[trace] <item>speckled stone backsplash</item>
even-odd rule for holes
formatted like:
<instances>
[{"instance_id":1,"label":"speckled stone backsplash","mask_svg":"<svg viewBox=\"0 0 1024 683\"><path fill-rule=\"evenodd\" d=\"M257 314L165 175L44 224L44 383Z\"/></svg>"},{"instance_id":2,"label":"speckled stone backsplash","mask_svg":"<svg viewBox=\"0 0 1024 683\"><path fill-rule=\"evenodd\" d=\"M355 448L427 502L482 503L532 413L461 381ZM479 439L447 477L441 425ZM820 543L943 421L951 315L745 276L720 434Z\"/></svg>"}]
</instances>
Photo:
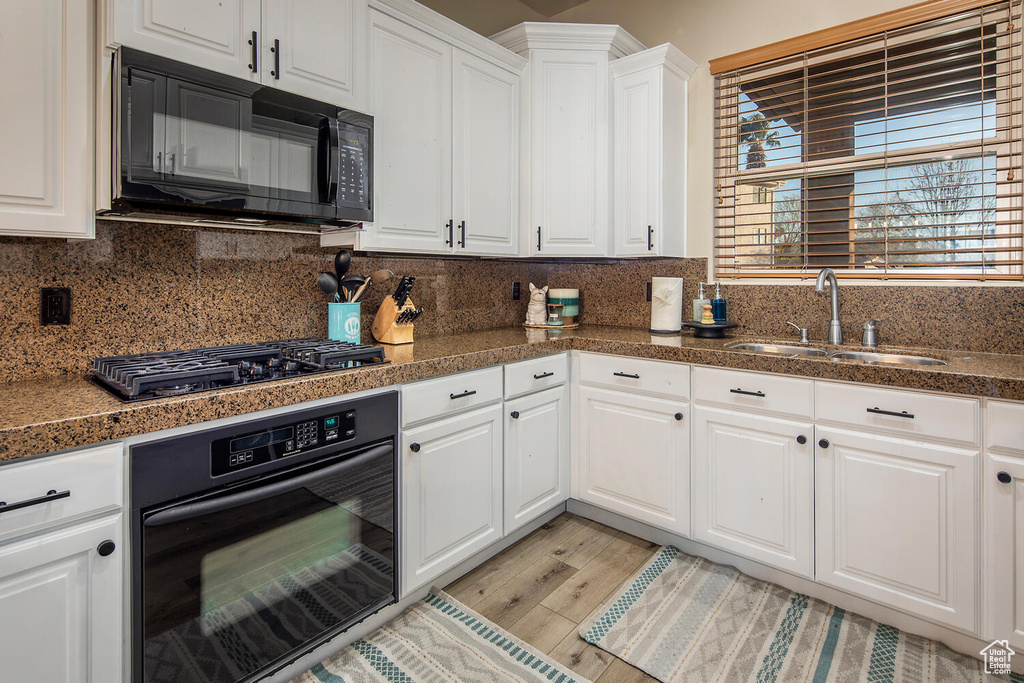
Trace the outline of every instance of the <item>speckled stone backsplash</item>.
<instances>
[{"instance_id":1,"label":"speckled stone backsplash","mask_svg":"<svg viewBox=\"0 0 1024 683\"><path fill-rule=\"evenodd\" d=\"M318 272L332 269L334 249L322 249L316 236L99 221L96 240L76 241L0 237L0 382L86 373L94 357L304 336L326 336L326 298L314 284ZM411 299L425 311L415 324L417 337L521 325L529 298L528 283L581 289L581 321L590 324L647 328L651 317L645 289L652 276L684 277L684 308L696 295L697 283L706 276L706 259L659 259L590 261L472 260L355 255L350 272L365 275L382 268L417 278ZM859 342L862 322L869 317L879 317L882 344L1024 353L1024 287L841 286L842 318L848 342ZM813 339L824 339L828 315L828 296L805 285L726 285L730 317L741 324L740 333L786 339L794 335L786 319L810 327ZM39 288L64 285L72 288L72 325L43 327L39 321ZM363 295L364 342L376 308L398 282L392 282ZM522 282L522 299L511 301L512 282Z\"/></svg>"}]
</instances>

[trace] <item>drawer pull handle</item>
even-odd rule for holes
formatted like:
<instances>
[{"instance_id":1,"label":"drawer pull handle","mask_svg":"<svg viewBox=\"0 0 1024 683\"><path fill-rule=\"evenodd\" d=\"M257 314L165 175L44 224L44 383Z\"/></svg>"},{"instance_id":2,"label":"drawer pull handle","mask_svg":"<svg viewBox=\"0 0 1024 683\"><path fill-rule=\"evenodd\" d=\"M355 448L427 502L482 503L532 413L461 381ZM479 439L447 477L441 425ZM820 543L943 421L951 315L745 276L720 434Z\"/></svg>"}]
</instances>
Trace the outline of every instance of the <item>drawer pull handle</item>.
<instances>
[{"instance_id":1,"label":"drawer pull handle","mask_svg":"<svg viewBox=\"0 0 1024 683\"><path fill-rule=\"evenodd\" d=\"M116 545L114 541L110 540L106 540L97 545L97 551L100 556L106 557L112 554L116 549Z\"/></svg>"},{"instance_id":2,"label":"drawer pull handle","mask_svg":"<svg viewBox=\"0 0 1024 683\"><path fill-rule=\"evenodd\" d=\"M534 374L534 379L537 380L552 376L555 374L552 372L545 372L538 374Z\"/></svg>"},{"instance_id":3,"label":"drawer pull handle","mask_svg":"<svg viewBox=\"0 0 1024 683\"><path fill-rule=\"evenodd\" d=\"M830 442L826 439L823 439L819 440L819 446L824 449L829 448L830 444Z\"/></svg>"},{"instance_id":4,"label":"drawer pull handle","mask_svg":"<svg viewBox=\"0 0 1024 683\"><path fill-rule=\"evenodd\" d=\"M474 390L469 390L459 394L450 394L450 399L453 400L467 397L478 393Z\"/></svg>"},{"instance_id":5,"label":"drawer pull handle","mask_svg":"<svg viewBox=\"0 0 1024 683\"><path fill-rule=\"evenodd\" d=\"M419 443L413 442L415 443L410 444L410 450L415 453L417 453L421 450L421 446Z\"/></svg>"},{"instance_id":6,"label":"drawer pull handle","mask_svg":"<svg viewBox=\"0 0 1024 683\"><path fill-rule=\"evenodd\" d=\"M685 418L684 417L683 413L678 412L674 414L674 419L677 421L681 421Z\"/></svg>"},{"instance_id":7,"label":"drawer pull handle","mask_svg":"<svg viewBox=\"0 0 1024 683\"><path fill-rule=\"evenodd\" d=\"M71 493L69 489L60 493L55 490L49 490L46 495L35 498L22 501L21 502L8 504L0 500L0 513L8 512L33 506L61 499L70 497Z\"/></svg>"},{"instance_id":8,"label":"drawer pull handle","mask_svg":"<svg viewBox=\"0 0 1024 683\"><path fill-rule=\"evenodd\" d=\"M900 417L910 419L914 419L915 415L911 414L906 411L897 412L893 411L884 410L877 407L872 408L868 408L866 412L870 413L889 416Z\"/></svg>"},{"instance_id":9,"label":"drawer pull handle","mask_svg":"<svg viewBox=\"0 0 1024 683\"><path fill-rule=\"evenodd\" d=\"M519 419L520 415L519 411L513 411L510 413L510 417L514 419Z\"/></svg>"},{"instance_id":10,"label":"drawer pull handle","mask_svg":"<svg viewBox=\"0 0 1024 683\"><path fill-rule=\"evenodd\" d=\"M730 393L752 396L763 398L767 395L761 391L748 391L737 388L738 389L729 389Z\"/></svg>"},{"instance_id":11,"label":"drawer pull handle","mask_svg":"<svg viewBox=\"0 0 1024 683\"><path fill-rule=\"evenodd\" d=\"M807 440L806 436L802 435L798 435L796 438L797 443L801 445L802 445L806 444Z\"/></svg>"},{"instance_id":12,"label":"drawer pull handle","mask_svg":"<svg viewBox=\"0 0 1024 683\"><path fill-rule=\"evenodd\" d=\"M640 379L640 374L634 374L618 372L615 372L614 375L615 376L633 379Z\"/></svg>"},{"instance_id":13,"label":"drawer pull handle","mask_svg":"<svg viewBox=\"0 0 1024 683\"><path fill-rule=\"evenodd\" d=\"M1012 476L1008 473L1004 471L1000 471L997 475L997 479L1000 483L1007 484L1012 482Z\"/></svg>"}]
</instances>

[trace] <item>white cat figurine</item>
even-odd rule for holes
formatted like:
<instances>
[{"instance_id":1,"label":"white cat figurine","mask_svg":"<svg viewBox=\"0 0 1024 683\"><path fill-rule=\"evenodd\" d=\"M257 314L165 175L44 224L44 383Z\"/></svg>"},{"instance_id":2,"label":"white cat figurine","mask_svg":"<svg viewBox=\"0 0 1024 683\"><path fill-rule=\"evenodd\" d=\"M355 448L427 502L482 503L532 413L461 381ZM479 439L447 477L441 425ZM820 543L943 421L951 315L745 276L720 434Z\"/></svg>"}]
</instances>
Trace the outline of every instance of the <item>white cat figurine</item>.
<instances>
[{"instance_id":1,"label":"white cat figurine","mask_svg":"<svg viewBox=\"0 0 1024 683\"><path fill-rule=\"evenodd\" d=\"M548 287L538 288L530 282L530 302L528 308L526 320L526 325L545 325L547 320L546 302Z\"/></svg>"}]
</instances>

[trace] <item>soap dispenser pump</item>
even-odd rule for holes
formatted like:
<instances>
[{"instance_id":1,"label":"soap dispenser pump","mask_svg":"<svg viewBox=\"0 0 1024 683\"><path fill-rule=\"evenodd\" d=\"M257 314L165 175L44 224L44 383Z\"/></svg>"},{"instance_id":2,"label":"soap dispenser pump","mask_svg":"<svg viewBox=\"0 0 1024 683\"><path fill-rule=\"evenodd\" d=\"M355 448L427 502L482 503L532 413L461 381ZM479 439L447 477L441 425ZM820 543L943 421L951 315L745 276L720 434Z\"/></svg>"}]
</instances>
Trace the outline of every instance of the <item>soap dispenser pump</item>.
<instances>
[{"instance_id":1,"label":"soap dispenser pump","mask_svg":"<svg viewBox=\"0 0 1024 683\"><path fill-rule=\"evenodd\" d=\"M703 315L703 307L711 303L705 294L705 283L701 282L698 285L698 294L697 298L693 300L693 322L701 323Z\"/></svg>"},{"instance_id":2,"label":"soap dispenser pump","mask_svg":"<svg viewBox=\"0 0 1024 683\"><path fill-rule=\"evenodd\" d=\"M714 322L717 324L727 322L726 306L726 302L721 293L720 282L716 282L716 289L715 298L711 300L712 311Z\"/></svg>"}]
</instances>

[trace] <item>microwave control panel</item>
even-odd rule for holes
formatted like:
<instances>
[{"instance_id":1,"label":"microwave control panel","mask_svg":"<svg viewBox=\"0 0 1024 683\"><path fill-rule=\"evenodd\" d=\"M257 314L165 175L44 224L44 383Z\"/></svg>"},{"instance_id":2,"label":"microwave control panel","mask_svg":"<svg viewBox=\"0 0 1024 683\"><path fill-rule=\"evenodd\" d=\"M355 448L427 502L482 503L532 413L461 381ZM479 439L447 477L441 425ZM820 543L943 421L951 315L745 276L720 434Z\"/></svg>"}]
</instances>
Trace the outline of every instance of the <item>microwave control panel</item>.
<instances>
[{"instance_id":1,"label":"microwave control panel","mask_svg":"<svg viewBox=\"0 0 1024 683\"><path fill-rule=\"evenodd\" d=\"M368 154L370 139L369 129L349 123L340 122L339 133L339 151L340 173L337 202L339 206L360 209L368 209L370 204L369 189L369 165Z\"/></svg>"},{"instance_id":2,"label":"microwave control panel","mask_svg":"<svg viewBox=\"0 0 1024 683\"><path fill-rule=\"evenodd\" d=\"M272 429L229 436L215 440L211 446L211 474L215 477L269 462L273 460L352 440L356 437L356 409L347 409L342 411L335 411L287 425L277 426Z\"/></svg>"}]
</instances>

